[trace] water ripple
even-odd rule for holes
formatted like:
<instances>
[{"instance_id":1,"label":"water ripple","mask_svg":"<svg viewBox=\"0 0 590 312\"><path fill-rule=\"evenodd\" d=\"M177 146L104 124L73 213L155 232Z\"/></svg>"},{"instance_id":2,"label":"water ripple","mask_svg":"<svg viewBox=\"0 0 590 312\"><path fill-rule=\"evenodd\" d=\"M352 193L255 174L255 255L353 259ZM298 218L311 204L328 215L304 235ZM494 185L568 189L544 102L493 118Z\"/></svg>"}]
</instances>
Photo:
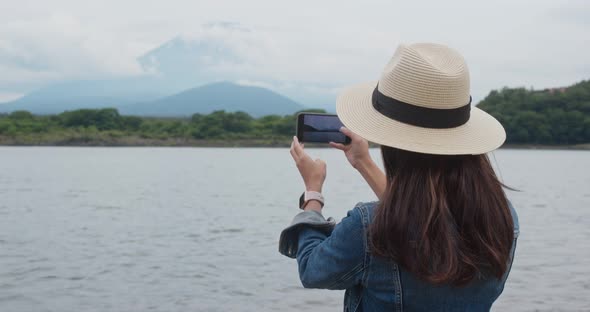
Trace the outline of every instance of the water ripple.
<instances>
[{"instance_id":1,"label":"water ripple","mask_svg":"<svg viewBox=\"0 0 590 312\"><path fill-rule=\"evenodd\" d=\"M58 311L62 312L137 311L337 311L342 309L342 291L304 290L299 281L296 262L277 253L278 235L297 212L293 191L301 187L300 176L290 165L288 154L279 149L74 149L5 149L0 147L3 159L0 163L0 191L2 198L0 207L0 311ZM590 168L588 153L502 150L496 154L506 183L518 187L523 192L508 192L520 216L521 230L515 262L504 292L494 306L494 311L588 311L590 242L590 196L585 168ZM360 200L373 200L373 194L353 170L335 170L348 164L339 152L321 149L311 151L331 164L325 196L331 200L324 213L339 219ZM273 197L261 204L261 191ZM379 158L378 149L372 155Z\"/></svg>"}]
</instances>

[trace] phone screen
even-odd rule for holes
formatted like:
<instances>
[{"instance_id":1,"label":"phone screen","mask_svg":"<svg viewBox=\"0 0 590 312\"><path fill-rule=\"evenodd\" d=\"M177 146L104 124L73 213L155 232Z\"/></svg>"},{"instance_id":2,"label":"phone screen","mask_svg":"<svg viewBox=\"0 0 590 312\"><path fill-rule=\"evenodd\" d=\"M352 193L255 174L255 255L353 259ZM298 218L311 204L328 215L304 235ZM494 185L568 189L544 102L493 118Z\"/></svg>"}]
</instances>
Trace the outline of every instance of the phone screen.
<instances>
[{"instance_id":1,"label":"phone screen","mask_svg":"<svg viewBox=\"0 0 590 312\"><path fill-rule=\"evenodd\" d=\"M338 115L307 114L303 114L299 115L298 125L298 138L303 142L308 142L325 143L329 142L344 143L349 143L350 139L346 135L342 134L339 130L343 125L337 116Z\"/></svg>"}]
</instances>

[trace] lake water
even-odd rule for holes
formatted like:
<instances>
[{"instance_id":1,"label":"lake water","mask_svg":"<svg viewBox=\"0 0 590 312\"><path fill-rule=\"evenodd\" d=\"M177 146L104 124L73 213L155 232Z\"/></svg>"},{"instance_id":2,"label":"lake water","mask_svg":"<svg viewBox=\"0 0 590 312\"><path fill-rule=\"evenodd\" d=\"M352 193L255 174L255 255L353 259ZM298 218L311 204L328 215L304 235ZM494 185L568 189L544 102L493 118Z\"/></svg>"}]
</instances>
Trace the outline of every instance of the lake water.
<instances>
[{"instance_id":1,"label":"lake water","mask_svg":"<svg viewBox=\"0 0 590 312\"><path fill-rule=\"evenodd\" d=\"M342 311L343 291L303 290L298 279L296 262L278 254L277 247L279 233L298 211L297 201L303 186L287 149L132 148L41 148L0 147L0 312L60 311ZM492 309L497 311L590 311L590 152L577 151L500 150L494 156L504 182L522 191L508 193L520 216L521 232L514 266L503 294ZM376 199L338 150L316 149L309 152L328 161L325 215L341 219L357 202ZM380 160L377 149L372 154Z\"/></svg>"}]
</instances>

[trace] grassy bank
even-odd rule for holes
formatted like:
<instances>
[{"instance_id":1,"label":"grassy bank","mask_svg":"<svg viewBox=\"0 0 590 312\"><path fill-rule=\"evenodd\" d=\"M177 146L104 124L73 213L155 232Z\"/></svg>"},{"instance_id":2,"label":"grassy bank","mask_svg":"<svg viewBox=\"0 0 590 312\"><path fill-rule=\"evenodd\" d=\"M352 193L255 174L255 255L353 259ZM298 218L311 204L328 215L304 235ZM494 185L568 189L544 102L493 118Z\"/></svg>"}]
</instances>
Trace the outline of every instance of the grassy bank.
<instances>
[{"instance_id":1,"label":"grassy bank","mask_svg":"<svg viewBox=\"0 0 590 312\"><path fill-rule=\"evenodd\" d=\"M502 146L502 149L517 149L540 150L590 150L590 144L584 144L562 145L546 145L524 144L506 144Z\"/></svg>"},{"instance_id":2,"label":"grassy bank","mask_svg":"<svg viewBox=\"0 0 590 312\"><path fill-rule=\"evenodd\" d=\"M207 115L195 114L189 118L152 118L132 116L121 116L116 109L85 109L48 116L37 116L25 111L19 111L0 116L0 145L80 146L286 146L295 131L296 115L279 116L275 115L254 118L243 112L228 113L223 111L218 111Z\"/></svg>"},{"instance_id":3,"label":"grassy bank","mask_svg":"<svg viewBox=\"0 0 590 312\"><path fill-rule=\"evenodd\" d=\"M29 136L25 138L11 137L6 137L0 136L0 146L84 146L127 147L145 147L149 146L162 147L288 147L290 144L290 138L274 139L262 139L258 140L254 139L234 140L208 140L185 138L164 138L160 139L150 138L144 138L137 136L122 136L110 137L108 134L94 137L76 135L68 136L61 136L58 138L36 137Z\"/></svg>"},{"instance_id":4,"label":"grassy bank","mask_svg":"<svg viewBox=\"0 0 590 312\"><path fill-rule=\"evenodd\" d=\"M42 135L38 136L29 136L21 138L17 137L7 137L0 135L0 146L62 146L101 147L274 147L285 148L290 146L291 140L291 136L279 137L272 139L244 139L234 140L209 139L209 140L186 138L144 138L139 136L103 133L97 136L90 136L79 133L70 133L72 134L55 137ZM506 144L501 149L553 150L590 150L590 144L566 145L556 145ZM309 147L330 147L326 144L308 144ZM372 144L372 147L378 147L378 145Z\"/></svg>"},{"instance_id":5,"label":"grassy bank","mask_svg":"<svg viewBox=\"0 0 590 312\"><path fill-rule=\"evenodd\" d=\"M19 146L184 146L207 147L286 147L290 145L291 139L295 132L296 115L278 116L274 115L254 118L243 112L230 113L219 111L206 115L196 114L188 118L151 118L131 116L121 116L116 109L85 109L48 116L37 116L25 111L18 111L10 114L0 115L0 145ZM534 149L569 149L590 150L590 144L534 144L518 143L508 140L505 148ZM508 132L508 139L512 134Z\"/></svg>"}]
</instances>

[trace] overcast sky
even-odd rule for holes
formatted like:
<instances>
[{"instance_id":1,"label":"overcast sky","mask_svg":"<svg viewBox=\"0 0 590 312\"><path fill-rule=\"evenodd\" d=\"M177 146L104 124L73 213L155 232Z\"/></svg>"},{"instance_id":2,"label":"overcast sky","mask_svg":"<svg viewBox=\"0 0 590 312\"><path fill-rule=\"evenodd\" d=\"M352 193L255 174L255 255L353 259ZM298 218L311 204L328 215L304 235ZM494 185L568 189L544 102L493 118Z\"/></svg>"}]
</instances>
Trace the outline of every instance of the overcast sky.
<instances>
[{"instance_id":1,"label":"overcast sky","mask_svg":"<svg viewBox=\"0 0 590 312\"><path fill-rule=\"evenodd\" d=\"M492 89L522 86L539 88L568 85L590 77L590 1L543 0L501 1L386 1L304 0L290 1L268 0L226 1L168 0L164 1L116 0L87 1L73 0L0 0L0 101L10 99L52 82L71 79L91 79L109 76L139 75L144 74L136 58L176 36L200 37L204 25L221 22L233 23L248 30L248 41L229 36L226 40L236 40L259 75L286 81L303 82L317 86L319 92L337 92L344 86L368 80L375 80L399 43L436 42L449 45L463 54L470 68L474 100L478 101Z\"/></svg>"}]
</instances>

